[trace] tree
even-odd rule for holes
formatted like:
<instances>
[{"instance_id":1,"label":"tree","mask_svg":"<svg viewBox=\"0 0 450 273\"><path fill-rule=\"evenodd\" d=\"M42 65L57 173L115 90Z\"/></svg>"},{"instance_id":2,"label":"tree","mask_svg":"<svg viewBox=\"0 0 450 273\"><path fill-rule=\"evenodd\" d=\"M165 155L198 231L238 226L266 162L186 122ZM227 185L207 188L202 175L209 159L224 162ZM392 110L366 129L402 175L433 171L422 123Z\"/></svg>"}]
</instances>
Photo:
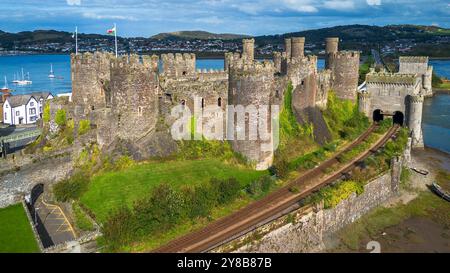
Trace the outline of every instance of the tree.
<instances>
[{"instance_id":1,"label":"tree","mask_svg":"<svg viewBox=\"0 0 450 273\"><path fill-rule=\"evenodd\" d=\"M61 126L65 126L67 121L66 112L64 109L58 109L55 116L55 121L57 125Z\"/></svg>"}]
</instances>

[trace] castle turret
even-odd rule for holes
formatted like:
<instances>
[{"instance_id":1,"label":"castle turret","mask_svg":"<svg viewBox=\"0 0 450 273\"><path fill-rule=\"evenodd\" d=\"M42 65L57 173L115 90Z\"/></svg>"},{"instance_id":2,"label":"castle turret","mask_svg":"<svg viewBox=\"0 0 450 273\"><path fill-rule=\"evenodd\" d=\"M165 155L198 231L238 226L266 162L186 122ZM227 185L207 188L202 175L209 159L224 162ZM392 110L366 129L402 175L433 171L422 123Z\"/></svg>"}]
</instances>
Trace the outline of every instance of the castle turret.
<instances>
[{"instance_id":1,"label":"castle turret","mask_svg":"<svg viewBox=\"0 0 450 273\"><path fill-rule=\"evenodd\" d=\"M168 78L194 78L196 75L196 58L195 54L183 53L185 54L178 53L174 54L171 53L167 54L163 54L161 55L163 71L161 74Z\"/></svg>"},{"instance_id":2,"label":"castle turret","mask_svg":"<svg viewBox=\"0 0 450 273\"><path fill-rule=\"evenodd\" d=\"M303 37L295 37L291 39L291 58L299 58L304 56L304 50L305 38Z\"/></svg>"},{"instance_id":3,"label":"castle turret","mask_svg":"<svg viewBox=\"0 0 450 273\"><path fill-rule=\"evenodd\" d=\"M412 139L412 147L423 147L424 145L423 141L422 126L421 128L422 122L422 116L424 97L421 95L411 95L409 98L409 112L408 125Z\"/></svg>"},{"instance_id":4,"label":"castle turret","mask_svg":"<svg viewBox=\"0 0 450 273\"><path fill-rule=\"evenodd\" d=\"M291 58L291 47L292 41L291 43L291 38L285 38L285 50L286 58L289 59Z\"/></svg>"},{"instance_id":5,"label":"castle turret","mask_svg":"<svg viewBox=\"0 0 450 273\"><path fill-rule=\"evenodd\" d=\"M252 37L252 39L243 39L243 58L247 59L249 61L253 61L254 59L254 47L255 41Z\"/></svg>"},{"instance_id":6,"label":"castle turret","mask_svg":"<svg viewBox=\"0 0 450 273\"><path fill-rule=\"evenodd\" d=\"M359 72L360 53L357 51L338 51L338 46L339 38L326 38L326 51L327 55L326 60L326 68L332 70L332 88L338 98L356 101L357 97L357 91Z\"/></svg>"},{"instance_id":7,"label":"castle turret","mask_svg":"<svg viewBox=\"0 0 450 273\"><path fill-rule=\"evenodd\" d=\"M326 38L326 54L334 53L338 52L338 50L339 38L335 37L330 37L332 38Z\"/></svg>"},{"instance_id":8,"label":"castle turret","mask_svg":"<svg viewBox=\"0 0 450 273\"><path fill-rule=\"evenodd\" d=\"M371 98L369 93L367 92L358 92L358 108L360 112L365 114L368 117L372 116L371 115Z\"/></svg>"},{"instance_id":9,"label":"castle turret","mask_svg":"<svg viewBox=\"0 0 450 273\"><path fill-rule=\"evenodd\" d=\"M425 96L432 95L432 79L433 67L428 65L429 61L429 58L425 56L400 56L399 61L399 73L406 74L417 74L422 77L422 84L423 92L422 92Z\"/></svg>"}]
</instances>

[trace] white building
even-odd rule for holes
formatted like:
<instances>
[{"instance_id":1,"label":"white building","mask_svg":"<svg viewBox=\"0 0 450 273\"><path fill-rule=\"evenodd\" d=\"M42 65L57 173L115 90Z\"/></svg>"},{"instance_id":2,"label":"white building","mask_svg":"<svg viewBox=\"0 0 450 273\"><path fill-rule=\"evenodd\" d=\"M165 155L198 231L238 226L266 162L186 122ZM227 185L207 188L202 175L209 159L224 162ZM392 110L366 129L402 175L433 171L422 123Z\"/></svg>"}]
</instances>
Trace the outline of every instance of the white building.
<instances>
[{"instance_id":1,"label":"white building","mask_svg":"<svg viewBox=\"0 0 450 273\"><path fill-rule=\"evenodd\" d=\"M7 98L3 106L3 123L12 125L27 124L31 124L36 122L40 117L39 107L39 103L34 96L30 95L15 95Z\"/></svg>"},{"instance_id":2,"label":"white building","mask_svg":"<svg viewBox=\"0 0 450 273\"><path fill-rule=\"evenodd\" d=\"M49 92L34 92L30 94L37 100L39 105L38 110L39 118L42 118L43 111L44 105L46 100L53 99L54 96Z\"/></svg>"}]
</instances>

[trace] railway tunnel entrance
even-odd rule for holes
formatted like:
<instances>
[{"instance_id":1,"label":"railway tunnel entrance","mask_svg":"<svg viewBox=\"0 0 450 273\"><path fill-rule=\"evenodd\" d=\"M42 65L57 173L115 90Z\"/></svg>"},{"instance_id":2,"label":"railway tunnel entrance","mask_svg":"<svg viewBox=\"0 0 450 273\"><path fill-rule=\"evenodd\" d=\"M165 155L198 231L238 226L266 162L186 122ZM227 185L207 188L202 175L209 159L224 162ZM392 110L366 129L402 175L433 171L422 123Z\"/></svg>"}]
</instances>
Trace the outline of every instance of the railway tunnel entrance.
<instances>
[{"instance_id":1,"label":"railway tunnel entrance","mask_svg":"<svg viewBox=\"0 0 450 273\"><path fill-rule=\"evenodd\" d=\"M387 117L388 118L392 118L393 124L397 124L401 126L405 125L404 124L404 114L400 111L391 112L383 111L379 109L376 109L373 113L373 121L375 122L379 122L383 120Z\"/></svg>"}]
</instances>

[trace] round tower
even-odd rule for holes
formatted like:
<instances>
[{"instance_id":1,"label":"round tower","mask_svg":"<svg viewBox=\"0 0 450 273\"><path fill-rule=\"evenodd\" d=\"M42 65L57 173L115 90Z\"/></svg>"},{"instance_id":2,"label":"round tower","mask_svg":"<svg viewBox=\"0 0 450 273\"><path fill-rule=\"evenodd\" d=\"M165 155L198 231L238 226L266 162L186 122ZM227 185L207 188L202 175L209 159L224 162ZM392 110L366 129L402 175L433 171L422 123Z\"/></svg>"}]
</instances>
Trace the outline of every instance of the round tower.
<instances>
[{"instance_id":1,"label":"round tower","mask_svg":"<svg viewBox=\"0 0 450 273\"><path fill-rule=\"evenodd\" d=\"M254 45L255 41L252 37L252 39L243 39L243 57L249 61L253 61L254 59Z\"/></svg>"},{"instance_id":2,"label":"round tower","mask_svg":"<svg viewBox=\"0 0 450 273\"><path fill-rule=\"evenodd\" d=\"M371 109L371 98L369 93L367 92L359 92L358 95L358 107L359 111L363 113L368 117L370 117Z\"/></svg>"},{"instance_id":3,"label":"round tower","mask_svg":"<svg viewBox=\"0 0 450 273\"><path fill-rule=\"evenodd\" d=\"M422 129L421 124L422 126L422 115L424 98L423 95L411 95L409 101L409 112L408 127L409 127L412 140L412 147L424 147Z\"/></svg>"},{"instance_id":4,"label":"round tower","mask_svg":"<svg viewBox=\"0 0 450 273\"><path fill-rule=\"evenodd\" d=\"M304 55L304 50L305 38L303 37L295 37L291 39L291 58L296 58L303 57Z\"/></svg>"},{"instance_id":5,"label":"round tower","mask_svg":"<svg viewBox=\"0 0 450 273\"><path fill-rule=\"evenodd\" d=\"M334 53L338 52L338 50L339 38L335 37L329 37L331 38L326 38L326 54Z\"/></svg>"},{"instance_id":6,"label":"round tower","mask_svg":"<svg viewBox=\"0 0 450 273\"><path fill-rule=\"evenodd\" d=\"M275 69L273 63L266 61L262 63L256 62L250 63L236 63L230 67L229 74L229 86L228 99L229 105L237 106L245 108L245 114L240 114L228 109L227 126L227 138L230 140L233 150L242 154L251 161L256 163L256 169L261 170L268 169L272 164L274 155L270 113L268 116L258 112L252 115L252 109L258 111L261 106L270 106L271 102L271 96L274 89L274 75ZM260 118L267 118L267 127L264 131L270 133L269 141L261 136L260 120ZM273 147L268 150L268 146Z\"/></svg>"},{"instance_id":7,"label":"round tower","mask_svg":"<svg viewBox=\"0 0 450 273\"><path fill-rule=\"evenodd\" d=\"M286 58L289 59L291 58L291 38L285 38L285 48Z\"/></svg>"}]
</instances>

